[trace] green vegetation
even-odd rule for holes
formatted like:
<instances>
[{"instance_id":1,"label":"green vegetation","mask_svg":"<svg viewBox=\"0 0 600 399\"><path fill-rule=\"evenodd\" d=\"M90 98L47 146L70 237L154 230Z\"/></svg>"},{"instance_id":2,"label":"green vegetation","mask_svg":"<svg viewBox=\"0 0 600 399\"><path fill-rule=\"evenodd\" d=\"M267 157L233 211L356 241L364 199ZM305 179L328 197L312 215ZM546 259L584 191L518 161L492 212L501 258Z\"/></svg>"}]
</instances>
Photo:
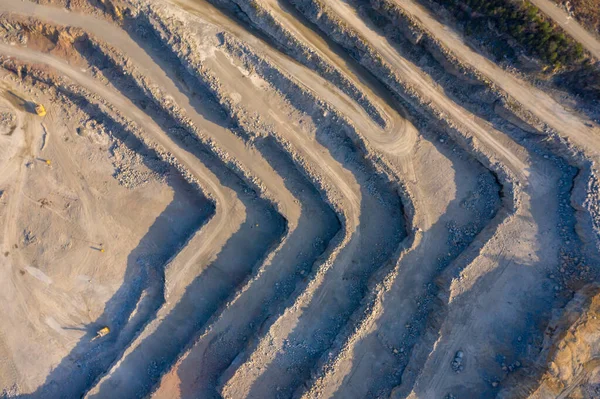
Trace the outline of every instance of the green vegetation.
<instances>
[{"instance_id":1,"label":"green vegetation","mask_svg":"<svg viewBox=\"0 0 600 399\"><path fill-rule=\"evenodd\" d=\"M564 34L560 28L545 19L537 7L526 1L516 3L506 0L432 0L452 12L457 19L465 25L466 33L480 35L489 32L490 23L501 33L509 35L530 54L555 67L572 66L584 58L583 47Z\"/></svg>"}]
</instances>

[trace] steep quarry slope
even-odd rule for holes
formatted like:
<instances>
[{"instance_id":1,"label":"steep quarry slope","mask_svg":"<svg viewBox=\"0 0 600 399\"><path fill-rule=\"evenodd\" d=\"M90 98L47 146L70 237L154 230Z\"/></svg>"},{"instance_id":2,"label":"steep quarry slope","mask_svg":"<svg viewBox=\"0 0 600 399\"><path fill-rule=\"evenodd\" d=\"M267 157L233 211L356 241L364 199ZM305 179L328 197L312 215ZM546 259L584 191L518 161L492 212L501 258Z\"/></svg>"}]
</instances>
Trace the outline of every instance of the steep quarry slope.
<instances>
[{"instance_id":1,"label":"steep quarry slope","mask_svg":"<svg viewBox=\"0 0 600 399\"><path fill-rule=\"evenodd\" d=\"M466 45L452 29L436 21L424 8L414 1L400 1L396 0L389 3L392 7L396 6L399 12L405 12L407 16L421 23L423 28L439 41L443 47L462 62L491 81L541 121L570 139L581 148L585 148L597 155L600 142L596 141L599 134L597 128L590 124L588 119L572 110L567 109L545 93L502 69Z\"/></svg>"},{"instance_id":2,"label":"steep quarry slope","mask_svg":"<svg viewBox=\"0 0 600 399\"><path fill-rule=\"evenodd\" d=\"M550 232L557 221L553 221L547 212L543 218L533 212L541 207L552 209L548 199L559 197L561 193L549 191L551 186L556 186L559 181L565 182L559 170L552 171L544 160L549 157L540 158L535 152L525 159L517 148L511 151L511 140L507 137L502 145L497 141L504 136L499 130L490 135L490 128L484 129L474 116L468 116L467 110L458 106L440 93L436 88L418 68L403 56L403 52L394 48L393 44L379 34L374 26L369 26L368 20L359 16L349 3L341 2L320 3L295 2L300 10L326 33L331 33L339 42L350 50L359 51L361 62L375 73L384 71L392 73L387 75L388 85L400 95L405 95L408 101L416 99L450 116L463 132L474 134L477 139L481 139L482 147L493 153L497 151L504 156L504 161L519 181L526 182L526 186L515 191L519 201L516 215L530 214L527 218L537 220L537 226L523 224L523 219L519 217L507 219L499 228L499 232L506 228L504 233L497 236L510 236L510 226L520 233L520 242L514 243L509 251L519 253L516 249L520 243L530 259L522 261L529 263L539 259L531 259L531 250L540 244L549 248L555 248L556 242L562 240L558 235L544 234L547 241L534 238L538 228ZM344 364L341 358L333 362L326 376L317 380L317 384L308 395L314 395L326 389L330 392L337 392L342 396L354 395L361 397L360 389L377 389L364 384L364 373L352 373L350 369L337 376L339 367L335 363ZM477 258L471 266L478 273L485 270L490 271L496 268L503 269L502 261L504 249L492 246L496 240L492 239L481 252L491 251L487 256ZM505 318L500 317L487 321L485 315L474 315L474 319L483 324L490 323L504 326L521 318L507 309ZM515 255L511 255L504 272L508 281L518 281L525 284L528 278L521 267L517 266L512 270L519 275L510 276L510 267ZM540 265L552 265L552 258L556 256L547 251L541 250ZM535 305L538 309L533 310L522 307L513 311L539 313L547 304L540 303ZM344 375L355 377L361 382L362 388L357 388L358 384L351 384ZM478 345L469 334L455 334L470 341L471 345ZM475 290L469 281L467 288L477 296L482 296L483 292ZM486 286L487 295L503 292L503 289L493 290ZM439 387L429 384L429 389L439 389L444 392L449 387ZM531 164L527 168L530 174L525 176L522 172L524 164ZM468 301L461 309L461 313L469 313ZM527 232L531 228L532 239L527 243ZM381 377L374 379L374 385L381 385ZM484 340L480 345L485 348L492 345ZM531 286L539 279L532 275ZM347 356L357 356L356 349ZM367 340L363 339L353 345L360 345ZM379 327L378 336L386 327ZM391 320L382 323L383 326L391 324ZM449 354L451 351L444 350L439 353ZM405 326L408 330L412 325L408 322ZM390 374L398 367L390 367ZM436 396L432 391L424 395ZM380 358L376 358L377 364L381 365ZM541 297L545 296L544 292L538 291ZM489 303L499 303L496 298ZM483 353L475 348L474 353ZM484 330L480 324L476 329ZM557 218L559 209L555 206ZM552 302L550 298L541 301ZM458 327L454 320L451 325ZM493 284L503 284L500 280ZM367 354L371 349L364 349ZM375 390L386 389L384 386ZM490 330L497 328L489 326ZM345 36L340 35L341 30ZM358 354L359 360L363 358Z\"/></svg>"},{"instance_id":3,"label":"steep quarry slope","mask_svg":"<svg viewBox=\"0 0 600 399\"><path fill-rule=\"evenodd\" d=\"M530 383L516 384L500 392L499 397L513 397L546 398L550 397L561 398L575 397L582 398L594 398L600 394L600 382L598 373L599 349L600 339L599 335L600 287L596 284L583 287L567 305L562 313L555 316L547 328L545 335L543 348L535 368L528 372L523 372L523 380ZM536 373L542 372L541 379Z\"/></svg>"},{"instance_id":4,"label":"steep quarry slope","mask_svg":"<svg viewBox=\"0 0 600 399\"><path fill-rule=\"evenodd\" d=\"M600 146L598 125L480 55L415 1L375 0L77 0L0 1L0 217L3 222L1 267L5 325L0 326L0 381L4 396L52 398L78 397L235 398L495 397L593 395L597 378L593 316L595 288L600 232L596 164ZM103 325L111 328L108 336L91 340ZM47 115L35 115L38 102L46 105Z\"/></svg>"},{"instance_id":5,"label":"steep quarry slope","mask_svg":"<svg viewBox=\"0 0 600 399\"><path fill-rule=\"evenodd\" d=\"M88 344L95 328L107 322L117 332L145 291L163 288L151 283L151 277L161 273L160 268L151 266L152 262L165 263L177 252L179 241L194 240L193 232L211 216L211 205L196 191L187 187L172 169L152 151L146 151L139 141L100 116L93 119L77 113L66 114L54 107L42 127L45 134L37 134L31 115L23 114L24 130L17 126L11 137L24 138L27 147L21 146L23 156L17 158L24 166L16 169L21 176L11 180L8 172L3 191L8 206L3 217L8 218L3 232L4 264L16 277L3 279L5 300L16 304L15 308L4 308L6 320L10 320L3 329L3 346L12 350L2 356L12 367L14 380L7 382L6 389L11 389L15 384L33 389L45 380L47 372L39 373L34 370L54 367L64 357L55 352L57 347L63 351L76 346L81 337L83 346L73 350L74 362L94 348ZM157 218L147 225L125 211L133 207L148 213L147 207L157 210ZM25 111L30 103L17 87L7 86L6 97L18 96L14 103L18 110ZM160 187L161 176L167 176L175 192ZM171 262L175 266L189 261L189 254ZM80 127L63 124L60 120L82 121ZM184 215L186 221L174 226L169 222ZM46 160L52 162L44 170L39 166ZM36 280L25 281L28 271ZM42 349L49 355L42 357L36 355ZM31 326L25 330L19 327L21 322ZM114 169L116 179L107 181ZM48 103L49 97L35 98ZM37 167L39 173L26 173ZM115 213L118 209L124 209L123 214ZM107 152L114 155L105 160ZM173 163L173 168L182 166L178 163Z\"/></svg>"}]
</instances>

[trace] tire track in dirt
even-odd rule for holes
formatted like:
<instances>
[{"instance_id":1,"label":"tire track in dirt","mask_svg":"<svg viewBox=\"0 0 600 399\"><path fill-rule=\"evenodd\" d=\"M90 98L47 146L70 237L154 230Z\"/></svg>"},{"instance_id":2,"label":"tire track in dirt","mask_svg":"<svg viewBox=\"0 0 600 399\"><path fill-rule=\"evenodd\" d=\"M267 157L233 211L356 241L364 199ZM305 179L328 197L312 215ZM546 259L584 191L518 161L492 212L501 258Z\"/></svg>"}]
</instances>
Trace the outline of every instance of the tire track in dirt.
<instances>
[{"instance_id":1,"label":"tire track in dirt","mask_svg":"<svg viewBox=\"0 0 600 399\"><path fill-rule=\"evenodd\" d=\"M9 95L2 86L2 102L7 102L11 108L15 110L17 115L16 127L11 135L11 142L20 132L22 136L19 145L2 148L5 152L9 147L16 147L11 155L3 153L3 157L8 155L7 159L2 160L2 171L0 175L0 185L2 189L2 198L6 205L6 213L3 217L4 227L2 237L2 254L7 253L13 249L11 243L16 241L17 234L16 229L16 220L19 215L19 205L22 200L23 183L25 178L25 170L23 157L32 151L30 147L31 138L26 137L32 133L27 132L25 125L28 117L23 110L19 109L10 101L3 98ZM2 372L8 371L9 375L3 373L2 378L3 384L5 378L19 383L22 379L20 373L13 359L11 350L2 331L5 326L0 328L0 351L2 359L0 366ZM7 275L16 273L13 265L3 254L0 264ZM7 184L11 184L10 190L5 189Z\"/></svg>"},{"instance_id":2,"label":"tire track in dirt","mask_svg":"<svg viewBox=\"0 0 600 399\"><path fill-rule=\"evenodd\" d=\"M13 248L10 242L16 238L16 225L13 220L18 216L18 208L22 198L22 186L25 175L25 169L23 159L26 156L32 156L31 139L30 134L25 127L28 117L24 112L18 111L18 118L17 129L22 132L23 136L20 144L14 154L8 158L2 166L2 177L0 182L3 186L10 181L14 187L8 192L3 192L9 199L4 227L2 248L3 252L9 251ZM17 176L11 181L9 179L14 176L15 172L10 173L11 169L16 171Z\"/></svg>"}]
</instances>

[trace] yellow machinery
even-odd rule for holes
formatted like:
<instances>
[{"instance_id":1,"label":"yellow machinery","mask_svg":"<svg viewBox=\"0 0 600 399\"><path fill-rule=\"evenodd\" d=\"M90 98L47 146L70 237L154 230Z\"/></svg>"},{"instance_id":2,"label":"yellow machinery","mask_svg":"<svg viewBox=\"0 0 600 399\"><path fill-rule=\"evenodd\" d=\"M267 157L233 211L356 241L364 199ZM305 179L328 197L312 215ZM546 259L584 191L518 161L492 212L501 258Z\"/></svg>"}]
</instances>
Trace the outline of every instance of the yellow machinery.
<instances>
[{"instance_id":1,"label":"yellow machinery","mask_svg":"<svg viewBox=\"0 0 600 399\"><path fill-rule=\"evenodd\" d=\"M114 5L113 4L114 11L113 11L115 15L118 20L122 20L123 18L122 12L118 6Z\"/></svg>"},{"instance_id":2,"label":"yellow machinery","mask_svg":"<svg viewBox=\"0 0 600 399\"><path fill-rule=\"evenodd\" d=\"M106 7L109 12L112 12L118 21L122 21L123 17L122 11L121 10L119 6L115 5L112 1L106 0L100 0L102 4Z\"/></svg>"},{"instance_id":3,"label":"yellow machinery","mask_svg":"<svg viewBox=\"0 0 600 399\"><path fill-rule=\"evenodd\" d=\"M110 331L109 327L105 326L99 330L98 331L96 335L92 340L93 341L99 338L101 338L109 334L110 332Z\"/></svg>"},{"instance_id":4,"label":"yellow machinery","mask_svg":"<svg viewBox=\"0 0 600 399\"><path fill-rule=\"evenodd\" d=\"M46 115L46 111L44 106L41 104L36 104L35 107L35 111L38 116L44 116Z\"/></svg>"}]
</instances>

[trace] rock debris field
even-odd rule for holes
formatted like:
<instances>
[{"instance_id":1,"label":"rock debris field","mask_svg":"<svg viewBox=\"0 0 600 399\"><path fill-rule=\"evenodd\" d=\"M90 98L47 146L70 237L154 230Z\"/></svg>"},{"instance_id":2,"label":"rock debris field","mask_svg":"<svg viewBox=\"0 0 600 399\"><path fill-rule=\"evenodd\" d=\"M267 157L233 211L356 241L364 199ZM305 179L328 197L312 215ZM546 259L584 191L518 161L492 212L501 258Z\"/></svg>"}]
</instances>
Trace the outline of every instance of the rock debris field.
<instances>
[{"instance_id":1,"label":"rock debris field","mask_svg":"<svg viewBox=\"0 0 600 399\"><path fill-rule=\"evenodd\" d=\"M597 163L600 153L600 127L589 112L580 112L571 99L487 58L485 50L466 43L455 26L415 0L0 0L0 397L13 398L533 398L600 398L600 336L596 314L600 311L600 201Z\"/></svg>"}]
</instances>

